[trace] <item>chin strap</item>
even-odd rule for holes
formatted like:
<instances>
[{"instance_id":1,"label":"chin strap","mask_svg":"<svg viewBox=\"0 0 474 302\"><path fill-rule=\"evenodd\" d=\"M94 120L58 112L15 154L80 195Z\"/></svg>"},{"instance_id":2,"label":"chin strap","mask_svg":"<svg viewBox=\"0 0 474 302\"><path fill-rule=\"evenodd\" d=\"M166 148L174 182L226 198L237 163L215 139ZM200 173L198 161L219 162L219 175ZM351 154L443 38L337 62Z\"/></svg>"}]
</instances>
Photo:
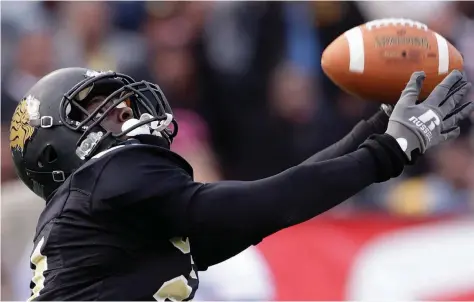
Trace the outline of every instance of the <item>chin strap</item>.
<instances>
[{"instance_id":1,"label":"chin strap","mask_svg":"<svg viewBox=\"0 0 474 302\"><path fill-rule=\"evenodd\" d=\"M132 130L125 135L129 137L133 137L139 135L152 135L161 137L163 136L161 132L163 131L172 123L173 117L172 115L167 113L166 115L166 119L161 121L153 121L148 124L145 124L139 127ZM151 114L145 113L141 115L140 119L130 119L124 122L121 128L122 131L126 131L130 128L140 123L155 118Z\"/></svg>"},{"instance_id":2,"label":"chin strap","mask_svg":"<svg viewBox=\"0 0 474 302\"><path fill-rule=\"evenodd\" d=\"M72 173L67 173L63 171L59 170L55 170L50 172L42 172L26 169L26 172L27 176L36 181L39 183L47 183L52 181L57 183L61 183L65 181L70 175Z\"/></svg>"}]
</instances>

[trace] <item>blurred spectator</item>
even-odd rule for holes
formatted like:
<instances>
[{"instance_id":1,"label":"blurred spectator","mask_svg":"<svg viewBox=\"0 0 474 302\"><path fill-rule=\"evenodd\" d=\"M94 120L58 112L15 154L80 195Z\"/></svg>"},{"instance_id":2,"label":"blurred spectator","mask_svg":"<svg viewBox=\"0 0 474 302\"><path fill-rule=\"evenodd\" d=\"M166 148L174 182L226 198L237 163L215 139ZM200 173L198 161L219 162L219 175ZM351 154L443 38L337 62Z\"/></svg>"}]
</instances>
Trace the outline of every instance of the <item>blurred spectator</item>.
<instances>
[{"instance_id":1,"label":"blurred spectator","mask_svg":"<svg viewBox=\"0 0 474 302\"><path fill-rule=\"evenodd\" d=\"M32 1L5 1L2 5L1 15L2 17L2 24L9 24L15 30L22 32L26 32L46 27L52 20L48 20L48 13L43 6L43 2L39 1L34 2Z\"/></svg>"},{"instance_id":2,"label":"blurred spectator","mask_svg":"<svg viewBox=\"0 0 474 302\"><path fill-rule=\"evenodd\" d=\"M286 48L285 57L293 66L293 75L297 71L299 77L293 77L291 81L286 80L278 86L282 87L289 86L292 82L295 88L291 95L287 94L283 97L282 88L274 92L291 105L288 109L296 107L305 112L306 118L299 117L299 123L285 124L283 125L291 130L288 134L292 139L289 143L293 157L286 167L296 164L340 139L360 120L369 116L375 111L378 105L361 100L349 95L342 91L323 74L319 64L322 51L343 32L366 21L355 2L339 1L319 1L304 3L288 3L283 7L285 15L285 42ZM276 76L282 69L276 69ZM303 87L295 86L296 82Z\"/></svg>"},{"instance_id":3,"label":"blurred spectator","mask_svg":"<svg viewBox=\"0 0 474 302\"><path fill-rule=\"evenodd\" d=\"M1 251L2 273L2 286L8 286L9 291L2 291L2 301L16 301L21 300L25 301L29 296L30 292L29 285L32 276L32 272L29 266L29 257L33 244L33 238L37 221L40 214L44 207L45 202L31 191L25 187L21 181L16 181L4 182L2 177L1 194L1 232L2 244Z\"/></svg>"},{"instance_id":4,"label":"blurred spectator","mask_svg":"<svg viewBox=\"0 0 474 302\"><path fill-rule=\"evenodd\" d=\"M321 87L323 88L324 98L322 98L318 107L316 123L312 126L318 139L312 149L319 150L333 143L349 132L352 127L363 118L366 118L376 111L378 104L372 104L349 95L338 88L328 77L324 75L321 80ZM321 45L321 49L325 49L328 45L340 35L346 31L367 21L359 7L359 3L351 1L319 1L311 3L314 19L314 25L318 30Z\"/></svg>"},{"instance_id":5,"label":"blurred spectator","mask_svg":"<svg viewBox=\"0 0 474 302\"><path fill-rule=\"evenodd\" d=\"M357 3L366 18L369 20L384 18L404 18L413 19L417 21L426 23L430 21L433 17L437 17L442 14L451 1L358 1Z\"/></svg>"},{"instance_id":6,"label":"blurred spectator","mask_svg":"<svg viewBox=\"0 0 474 302\"><path fill-rule=\"evenodd\" d=\"M147 2L139 1L117 1L112 3L113 14L113 24L117 26L118 29L126 31L136 31L140 30L145 13L145 6Z\"/></svg>"},{"instance_id":7,"label":"blurred spectator","mask_svg":"<svg viewBox=\"0 0 474 302\"><path fill-rule=\"evenodd\" d=\"M294 129L290 126L294 119L287 120L289 110L301 112L309 103L311 108L314 100L310 92L301 90L301 101L294 107L291 99L285 99L279 94L284 91L286 96L295 92L300 93L299 88L305 89L309 83L308 75L276 71L291 70L295 69L278 68L277 66L290 66L284 63L288 51L290 60L303 53L303 58L309 58L300 42L296 51L285 43L289 41L302 41L301 36L288 40L286 34L287 25L284 16L284 4L276 2L218 2L214 6L205 25L200 58L200 80L204 95L201 110L210 127L214 146L222 164L225 177L245 180L262 178L281 171L295 162ZM300 59L297 63L302 71L301 62L309 62ZM296 20L289 17L289 23ZM308 117L313 117L310 109ZM308 37L306 32L303 36Z\"/></svg>"},{"instance_id":8,"label":"blurred spectator","mask_svg":"<svg viewBox=\"0 0 474 302\"><path fill-rule=\"evenodd\" d=\"M60 67L83 66L98 70L120 70L128 67L136 63L139 59L143 57L143 41L141 37L132 32L120 31L116 31L111 25L112 13L111 2L98 1L90 2L74 1L72 2L61 2L58 13L59 17L58 30L55 36L55 43L58 50L58 64Z\"/></svg>"},{"instance_id":9,"label":"blurred spectator","mask_svg":"<svg viewBox=\"0 0 474 302\"><path fill-rule=\"evenodd\" d=\"M54 66L54 60L55 54L52 42L52 36L48 31L40 31L25 32L20 38L18 42L18 47L14 59L14 66L12 66L12 70L5 75L3 83L5 92L9 97L17 102L21 99L26 91L40 78L47 73L53 70Z\"/></svg>"},{"instance_id":10,"label":"blurred spectator","mask_svg":"<svg viewBox=\"0 0 474 302\"><path fill-rule=\"evenodd\" d=\"M221 172L216 158L210 146L209 131L204 121L195 113L190 111L179 109L174 111L175 117L179 124L179 129L178 134L174 140L172 145L171 150L179 154L189 162L193 168L195 180L201 182L211 182L221 180Z\"/></svg>"},{"instance_id":11,"label":"blurred spectator","mask_svg":"<svg viewBox=\"0 0 474 302\"><path fill-rule=\"evenodd\" d=\"M386 207L390 211L402 215L424 216L429 215L453 213L462 213L472 210L473 205L470 201L470 193L471 189L474 184L470 182L470 169L474 161L472 155L473 149L467 138L462 138L439 146L434 152L429 155L433 159L432 164L432 171L428 174L423 176L407 179L394 186L392 190L387 193Z\"/></svg>"},{"instance_id":12,"label":"blurred spectator","mask_svg":"<svg viewBox=\"0 0 474 302\"><path fill-rule=\"evenodd\" d=\"M313 78L301 72L292 62L282 64L276 68L270 83L269 102L270 111L276 116L292 124L306 124L313 118L316 105L315 98L315 92L316 88L313 81Z\"/></svg>"},{"instance_id":13,"label":"blurred spectator","mask_svg":"<svg viewBox=\"0 0 474 302\"><path fill-rule=\"evenodd\" d=\"M146 55L141 57L139 63L132 68L123 70L136 79L158 83L165 93L173 108L185 108L196 109L200 95L198 89L196 78L198 77L193 50L195 42L201 31L202 18L200 15L204 13L199 3L195 4L191 2L147 2L145 6L146 10L145 21L143 28L146 39Z\"/></svg>"},{"instance_id":14,"label":"blurred spectator","mask_svg":"<svg viewBox=\"0 0 474 302\"><path fill-rule=\"evenodd\" d=\"M269 73L278 61L281 43L278 3L260 2L216 2L209 13L204 29L204 34L198 48L199 80L203 93L200 111L209 124L213 145L222 165L225 178L250 179L262 177L262 172L271 168L269 163L270 159L265 150L275 144L271 143L274 134L269 131L265 99ZM278 157L271 162L277 163L272 169L278 169Z\"/></svg>"},{"instance_id":15,"label":"blurred spectator","mask_svg":"<svg viewBox=\"0 0 474 302\"><path fill-rule=\"evenodd\" d=\"M17 43L17 47L11 68L3 74L1 99L2 97L2 146L2 181L10 180L15 177L9 147L9 128L12 115L16 106L28 89L44 75L53 70L53 59L55 55L52 43L52 37L48 31L37 30L39 31L32 31L24 32Z\"/></svg>"},{"instance_id":16,"label":"blurred spectator","mask_svg":"<svg viewBox=\"0 0 474 302\"><path fill-rule=\"evenodd\" d=\"M442 11L437 14L432 15L429 21L430 27L449 40L464 56L464 68L470 79L474 78L474 57L472 54L472 49L474 49L474 3L469 1L453 1L447 3ZM471 99L474 97L474 90L472 88L469 95Z\"/></svg>"},{"instance_id":17,"label":"blurred spectator","mask_svg":"<svg viewBox=\"0 0 474 302\"><path fill-rule=\"evenodd\" d=\"M282 59L274 69L270 79L268 97L270 114L277 118L279 122L284 121L283 126L293 128L300 129L309 124L314 117L317 107L317 102L322 100L319 82L321 71L319 67L319 59L321 51L318 31L314 27L310 4L306 3L295 3L289 2L282 6L282 16L284 20L285 47ZM291 143L294 147L299 148L297 139ZM304 137L304 141L310 142L315 139L309 137ZM298 138L299 129L293 133Z\"/></svg>"}]
</instances>

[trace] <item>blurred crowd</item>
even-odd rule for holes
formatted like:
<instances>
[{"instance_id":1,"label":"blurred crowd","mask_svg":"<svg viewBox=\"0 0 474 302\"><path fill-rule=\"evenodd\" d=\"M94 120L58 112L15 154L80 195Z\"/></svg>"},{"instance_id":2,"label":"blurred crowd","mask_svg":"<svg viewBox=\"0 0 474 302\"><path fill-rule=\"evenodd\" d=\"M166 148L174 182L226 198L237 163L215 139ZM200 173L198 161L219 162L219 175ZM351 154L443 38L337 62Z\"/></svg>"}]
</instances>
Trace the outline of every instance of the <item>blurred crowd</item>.
<instances>
[{"instance_id":1,"label":"blurred crowd","mask_svg":"<svg viewBox=\"0 0 474 302\"><path fill-rule=\"evenodd\" d=\"M2 3L1 21L2 31L1 71L2 161L2 239L11 240L8 249L2 244L2 263L7 256L14 262L24 258L22 249L31 238L37 215L43 204L17 182L10 156L8 137L9 123L15 106L29 88L41 77L56 68L78 66L99 70L113 70L128 74L138 80L147 80L159 84L170 102L180 126L179 134L173 148L194 165L197 180L206 182L222 179L254 180L277 173L299 162L343 137L359 121L372 115L379 105L357 99L344 93L328 80L321 70L320 57L325 47L346 30L375 18L386 17L408 17L424 22L444 36L464 54L466 71L474 79L474 5L470 2L243 2L136 2L132 1L110 2L13 1ZM471 123L467 121L458 140L444 145L433 151L415 166L408 168L400 179L372 186L332 211L335 215L345 215L359 211L382 211L397 215L419 216L472 211L474 204L474 166L470 131ZM1 283L11 294L7 298L15 297L14 277Z\"/></svg>"}]
</instances>

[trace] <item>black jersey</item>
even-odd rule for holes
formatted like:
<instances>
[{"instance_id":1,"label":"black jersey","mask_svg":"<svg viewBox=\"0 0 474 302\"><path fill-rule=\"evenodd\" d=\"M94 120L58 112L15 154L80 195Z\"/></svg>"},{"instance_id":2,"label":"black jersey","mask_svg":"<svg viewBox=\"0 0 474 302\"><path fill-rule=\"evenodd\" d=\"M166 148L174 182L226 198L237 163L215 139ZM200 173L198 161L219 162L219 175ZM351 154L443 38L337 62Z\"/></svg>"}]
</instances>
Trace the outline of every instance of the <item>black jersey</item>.
<instances>
[{"instance_id":1,"label":"black jersey","mask_svg":"<svg viewBox=\"0 0 474 302\"><path fill-rule=\"evenodd\" d=\"M60 188L47 205L39 220L31 262L34 273L31 285L34 300L162 300L168 298L183 300L192 298L198 286L198 270L193 260L188 237L180 236L179 230L173 229L170 221L181 220L179 209L172 209L173 204L180 205L187 203L193 188L182 194L174 194L175 188L186 182L192 183L192 170L184 160L170 152L158 147L142 145L125 145L93 159L71 176ZM153 160L155 165L164 167L158 178L154 175L145 180L141 171L147 160ZM170 207L161 213L149 214L146 203L161 203Z\"/></svg>"},{"instance_id":2,"label":"black jersey","mask_svg":"<svg viewBox=\"0 0 474 302\"><path fill-rule=\"evenodd\" d=\"M192 299L198 286L198 272L235 255L281 229L307 220L335 206L372 183L386 180L401 173L406 160L395 139L387 135L376 135L364 141L375 130L369 125L362 123L343 140L299 165L274 176L254 181L224 181L206 184L193 181L191 168L185 160L162 146L145 144L132 144L119 146L98 155L72 174L49 200L39 219L31 259L34 276L31 283L33 300L185 300Z\"/></svg>"}]
</instances>

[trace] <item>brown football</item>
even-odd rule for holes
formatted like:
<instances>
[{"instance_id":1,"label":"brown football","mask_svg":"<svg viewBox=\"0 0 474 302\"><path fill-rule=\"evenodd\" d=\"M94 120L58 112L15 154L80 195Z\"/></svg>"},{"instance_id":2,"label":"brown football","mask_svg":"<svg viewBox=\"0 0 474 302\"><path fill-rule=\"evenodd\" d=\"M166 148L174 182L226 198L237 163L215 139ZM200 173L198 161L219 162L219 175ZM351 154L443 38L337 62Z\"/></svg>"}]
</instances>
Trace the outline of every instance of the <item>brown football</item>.
<instances>
[{"instance_id":1,"label":"brown football","mask_svg":"<svg viewBox=\"0 0 474 302\"><path fill-rule=\"evenodd\" d=\"M425 99L434 88L438 84L454 69L463 70L463 58L459 51L443 37L430 29L425 24L407 19L378 19L349 30L337 38L324 50L321 60L321 64L325 73L334 83L347 92L365 100L394 104L397 102L412 73L416 71L424 71L426 76L420 96L421 100Z\"/></svg>"}]
</instances>

